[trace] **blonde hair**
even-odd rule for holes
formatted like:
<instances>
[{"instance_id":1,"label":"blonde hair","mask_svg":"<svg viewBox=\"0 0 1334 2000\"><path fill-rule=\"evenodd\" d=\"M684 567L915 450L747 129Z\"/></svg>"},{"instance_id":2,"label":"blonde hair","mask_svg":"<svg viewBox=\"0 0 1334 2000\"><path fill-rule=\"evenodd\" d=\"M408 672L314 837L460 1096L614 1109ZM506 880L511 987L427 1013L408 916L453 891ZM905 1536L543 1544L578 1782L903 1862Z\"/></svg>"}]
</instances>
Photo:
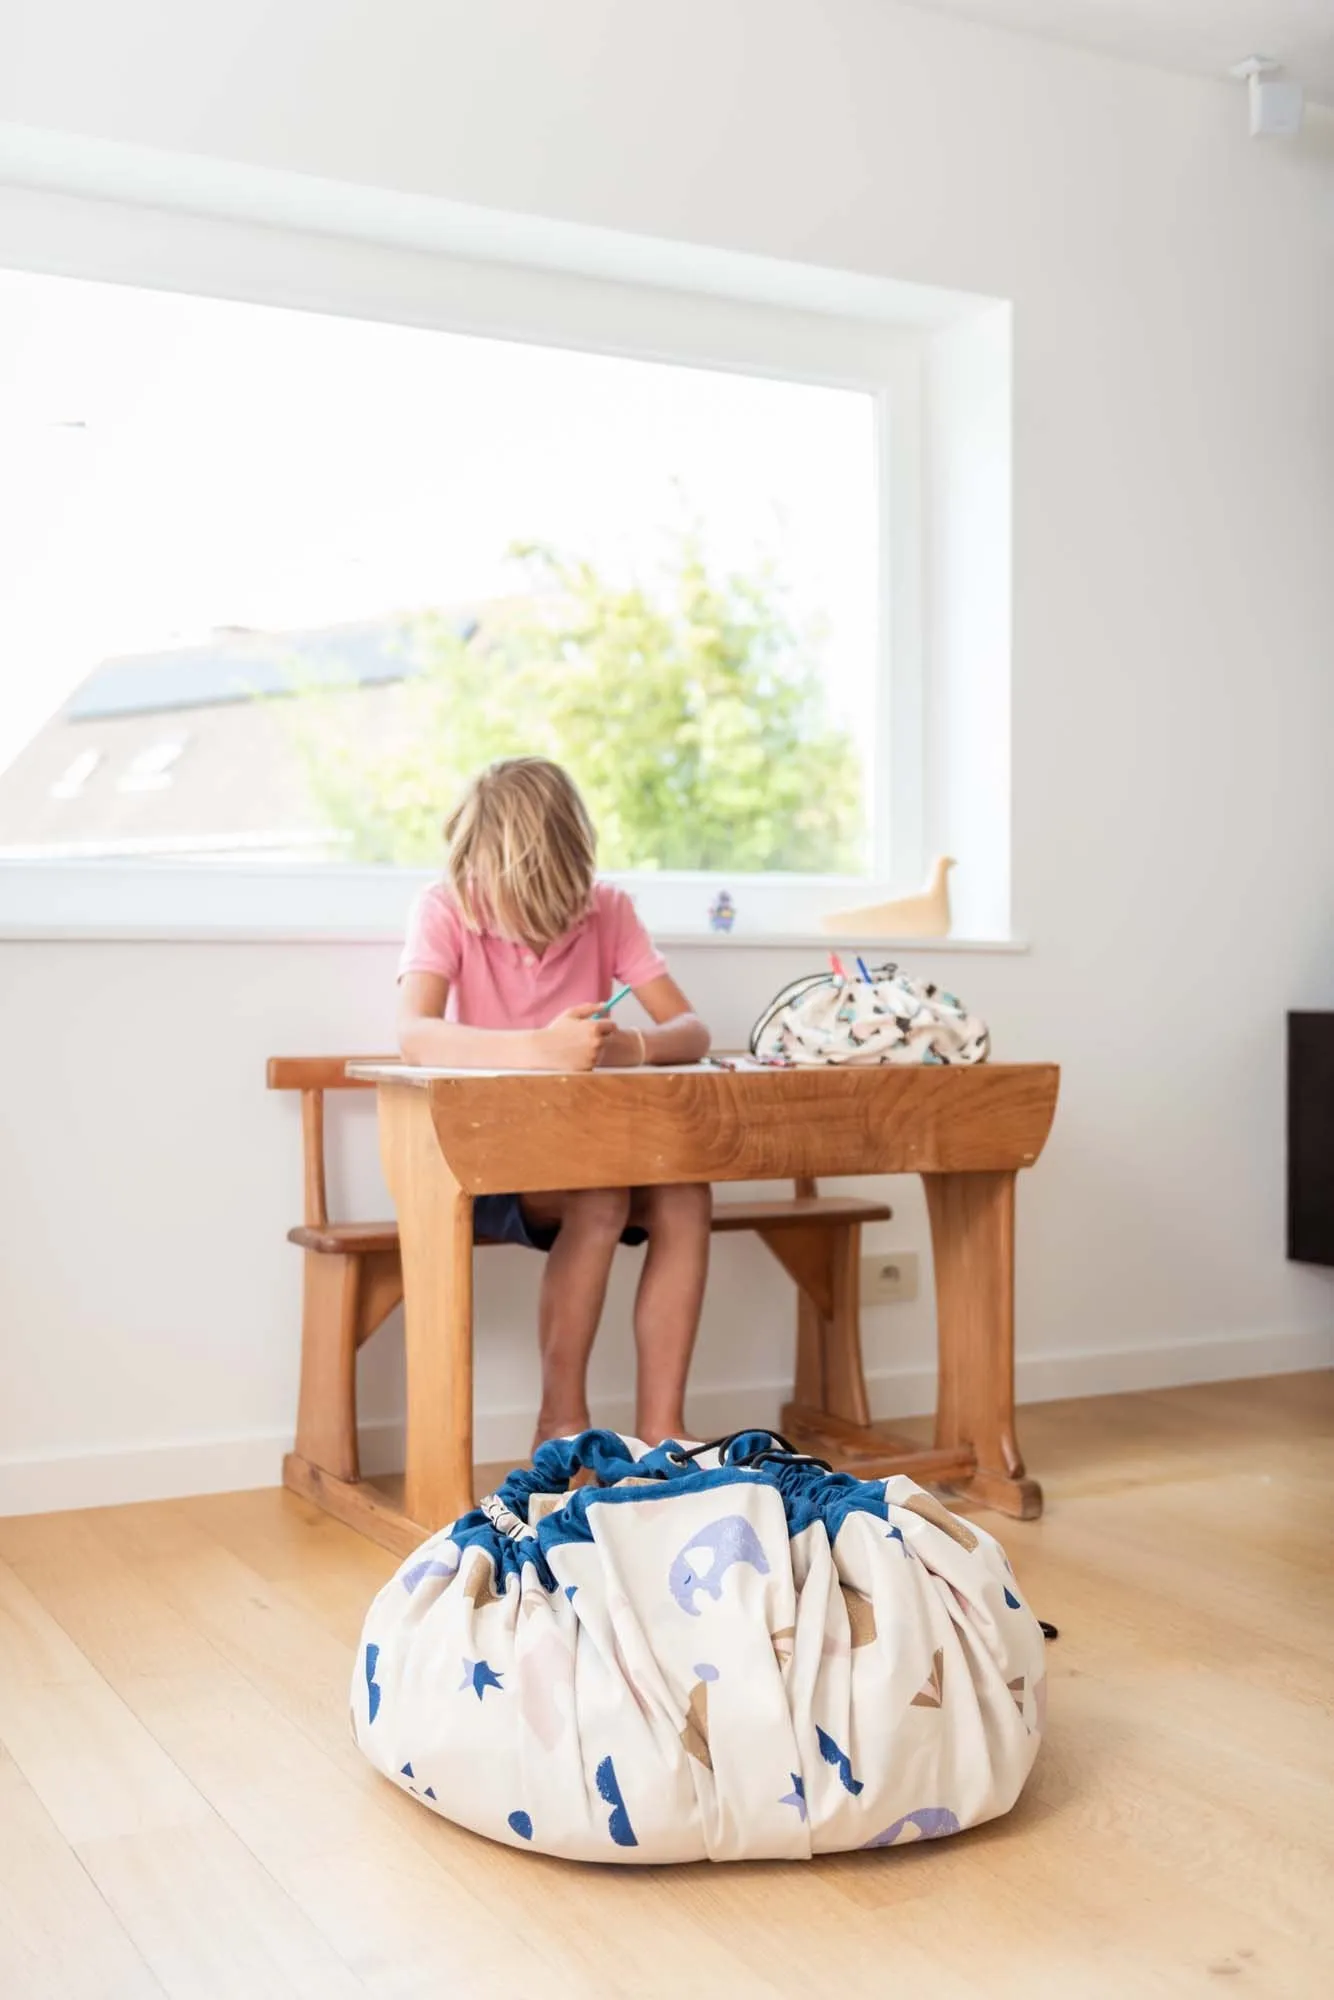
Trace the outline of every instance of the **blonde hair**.
<instances>
[{"instance_id":1,"label":"blonde hair","mask_svg":"<svg viewBox=\"0 0 1334 2000\"><path fill-rule=\"evenodd\" d=\"M464 921L473 932L486 928L541 949L555 941L588 911L593 893L597 836L576 785L561 767L541 757L498 760L475 777L444 826L449 848L447 874Z\"/></svg>"}]
</instances>

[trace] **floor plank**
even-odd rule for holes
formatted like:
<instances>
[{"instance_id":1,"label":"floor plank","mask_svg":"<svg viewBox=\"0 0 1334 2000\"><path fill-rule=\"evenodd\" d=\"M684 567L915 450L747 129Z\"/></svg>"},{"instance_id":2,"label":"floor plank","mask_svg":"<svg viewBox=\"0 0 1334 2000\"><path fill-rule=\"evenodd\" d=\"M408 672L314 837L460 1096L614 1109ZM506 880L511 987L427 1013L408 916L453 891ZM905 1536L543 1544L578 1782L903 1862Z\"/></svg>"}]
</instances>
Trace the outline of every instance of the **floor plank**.
<instances>
[{"instance_id":1,"label":"floor plank","mask_svg":"<svg viewBox=\"0 0 1334 2000\"><path fill-rule=\"evenodd\" d=\"M1030 1600L1062 1629L1050 1653L1050 1732L1028 1792L1007 1820L925 1849L832 1858L815 1867L594 1871L490 1846L438 1820L374 1775L349 1740L346 1703L352 1651L366 1604L394 1561L292 1496L273 1491L0 1522L0 1993L43 2000L153 1996L454 1995L486 2000L519 1991L646 2000L692 1990L746 2000L920 1987L942 2000L1120 2000L1231 1991L1291 2000L1324 1995L1334 1939L1329 1889L1334 1854L1334 1376L1320 1375L1042 1406L1023 1413L1024 1447L1049 1496L1044 1519L1023 1525L980 1516L1005 1542Z\"/></svg>"},{"instance_id":2,"label":"floor plank","mask_svg":"<svg viewBox=\"0 0 1334 2000\"><path fill-rule=\"evenodd\" d=\"M15 1574L0 1564L0 1654L5 1662L0 1721L0 1740L70 1845L154 1829L179 1828L210 1816L206 1803L83 1653Z\"/></svg>"},{"instance_id":3,"label":"floor plank","mask_svg":"<svg viewBox=\"0 0 1334 2000\"><path fill-rule=\"evenodd\" d=\"M90 1573L86 1606L63 1626L51 1609L68 1601L74 1549L89 1546L86 1524L75 1521L65 1557L40 1579L46 1603L8 1566L0 1566L0 1637L8 1670L0 1712L0 1741L71 1854L166 1993L191 1997L233 1992L267 1999L347 2000L363 1990L340 1963L322 1932L289 1899L102 1670L121 1662L137 1618L142 1616L142 1646L158 1665L165 1618L104 1561ZM196 1637L182 1627L184 1651L194 1657ZM105 1646L99 1643L100 1620L108 1628Z\"/></svg>"},{"instance_id":4,"label":"floor plank","mask_svg":"<svg viewBox=\"0 0 1334 2000\"><path fill-rule=\"evenodd\" d=\"M163 1828L80 1844L77 1855L168 1994L186 2000L210 2000L218 1994L246 1995L246 2000L357 2000L366 1990L339 1959L331 1943L280 1888L228 1826L212 1815L183 1827Z\"/></svg>"},{"instance_id":5,"label":"floor plank","mask_svg":"<svg viewBox=\"0 0 1334 2000\"><path fill-rule=\"evenodd\" d=\"M0 1749L0 1993L11 2000L163 2000L161 1987L91 1878L7 1753Z\"/></svg>"}]
</instances>

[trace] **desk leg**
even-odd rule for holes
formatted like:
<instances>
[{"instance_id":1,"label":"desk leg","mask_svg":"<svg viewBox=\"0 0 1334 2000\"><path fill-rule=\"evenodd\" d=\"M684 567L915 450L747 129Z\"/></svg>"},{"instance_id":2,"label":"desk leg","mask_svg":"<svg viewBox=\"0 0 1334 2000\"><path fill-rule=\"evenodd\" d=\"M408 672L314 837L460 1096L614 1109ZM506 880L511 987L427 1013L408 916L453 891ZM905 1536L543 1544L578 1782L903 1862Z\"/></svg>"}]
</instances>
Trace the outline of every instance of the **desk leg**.
<instances>
[{"instance_id":1,"label":"desk leg","mask_svg":"<svg viewBox=\"0 0 1334 2000\"><path fill-rule=\"evenodd\" d=\"M1014 1431L1014 1171L924 1175L934 1254L938 1325L937 1448L972 1446L978 1469L960 1488L984 1505L1016 1518L1035 1519L1043 1507L1039 1484L1027 1476Z\"/></svg>"},{"instance_id":2,"label":"desk leg","mask_svg":"<svg viewBox=\"0 0 1334 2000\"><path fill-rule=\"evenodd\" d=\"M405 1514L426 1531L434 1531L468 1510L473 1504L472 1200L453 1177L439 1148L426 1091L394 1085L378 1092L382 1161L398 1216L404 1287L406 1370L406 1449Z\"/></svg>"}]
</instances>

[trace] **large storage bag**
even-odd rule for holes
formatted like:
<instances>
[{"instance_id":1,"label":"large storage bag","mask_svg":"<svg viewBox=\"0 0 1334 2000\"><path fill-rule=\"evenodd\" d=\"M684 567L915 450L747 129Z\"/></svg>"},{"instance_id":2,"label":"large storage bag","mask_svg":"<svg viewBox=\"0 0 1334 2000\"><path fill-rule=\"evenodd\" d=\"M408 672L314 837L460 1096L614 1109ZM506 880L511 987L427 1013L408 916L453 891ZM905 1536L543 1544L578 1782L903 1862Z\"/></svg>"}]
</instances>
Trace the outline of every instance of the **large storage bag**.
<instances>
[{"instance_id":1,"label":"large storage bag","mask_svg":"<svg viewBox=\"0 0 1334 2000\"><path fill-rule=\"evenodd\" d=\"M1005 1813L1015 1802L1037 1752L1045 1709L1044 1639L998 1543L903 1476L870 1482L832 1473L761 1430L695 1452L592 1431L540 1447L531 1470L512 1473L495 1495L423 1544L376 1597L366 1619L352 1684L353 1731L373 1764L440 1814L495 1840L583 1860L651 1863L811 1855L937 1837ZM580 1467L600 1483L567 1490Z\"/></svg>"}]
</instances>

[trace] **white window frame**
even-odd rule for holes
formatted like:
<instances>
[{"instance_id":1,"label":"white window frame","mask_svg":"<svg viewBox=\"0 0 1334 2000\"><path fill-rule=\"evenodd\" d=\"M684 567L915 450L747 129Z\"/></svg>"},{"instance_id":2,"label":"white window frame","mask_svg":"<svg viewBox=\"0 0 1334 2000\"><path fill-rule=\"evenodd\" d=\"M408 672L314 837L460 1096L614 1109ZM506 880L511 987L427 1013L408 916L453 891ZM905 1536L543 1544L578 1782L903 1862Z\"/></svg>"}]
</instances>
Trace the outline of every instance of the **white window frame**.
<instances>
[{"instance_id":1,"label":"white window frame","mask_svg":"<svg viewBox=\"0 0 1334 2000\"><path fill-rule=\"evenodd\" d=\"M871 874L851 877L642 873L615 877L632 890L649 927L666 940L707 940L707 909L718 889L728 888L739 908L733 941L781 941L817 934L824 914L917 883L924 866L923 636L921 622L922 386L926 320L895 325L878 313L812 309L804 294L801 305L644 281L644 254L630 283L559 268L516 265L297 228L0 186L0 267L743 373L858 390L876 399L879 438L880 604L874 731ZM0 935L396 937L410 896L431 873L347 866L98 862L24 859L0 862ZM810 274L792 265L793 273L846 281L830 291L834 305L848 301L847 273Z\"/></svg>"}]
</instances>

